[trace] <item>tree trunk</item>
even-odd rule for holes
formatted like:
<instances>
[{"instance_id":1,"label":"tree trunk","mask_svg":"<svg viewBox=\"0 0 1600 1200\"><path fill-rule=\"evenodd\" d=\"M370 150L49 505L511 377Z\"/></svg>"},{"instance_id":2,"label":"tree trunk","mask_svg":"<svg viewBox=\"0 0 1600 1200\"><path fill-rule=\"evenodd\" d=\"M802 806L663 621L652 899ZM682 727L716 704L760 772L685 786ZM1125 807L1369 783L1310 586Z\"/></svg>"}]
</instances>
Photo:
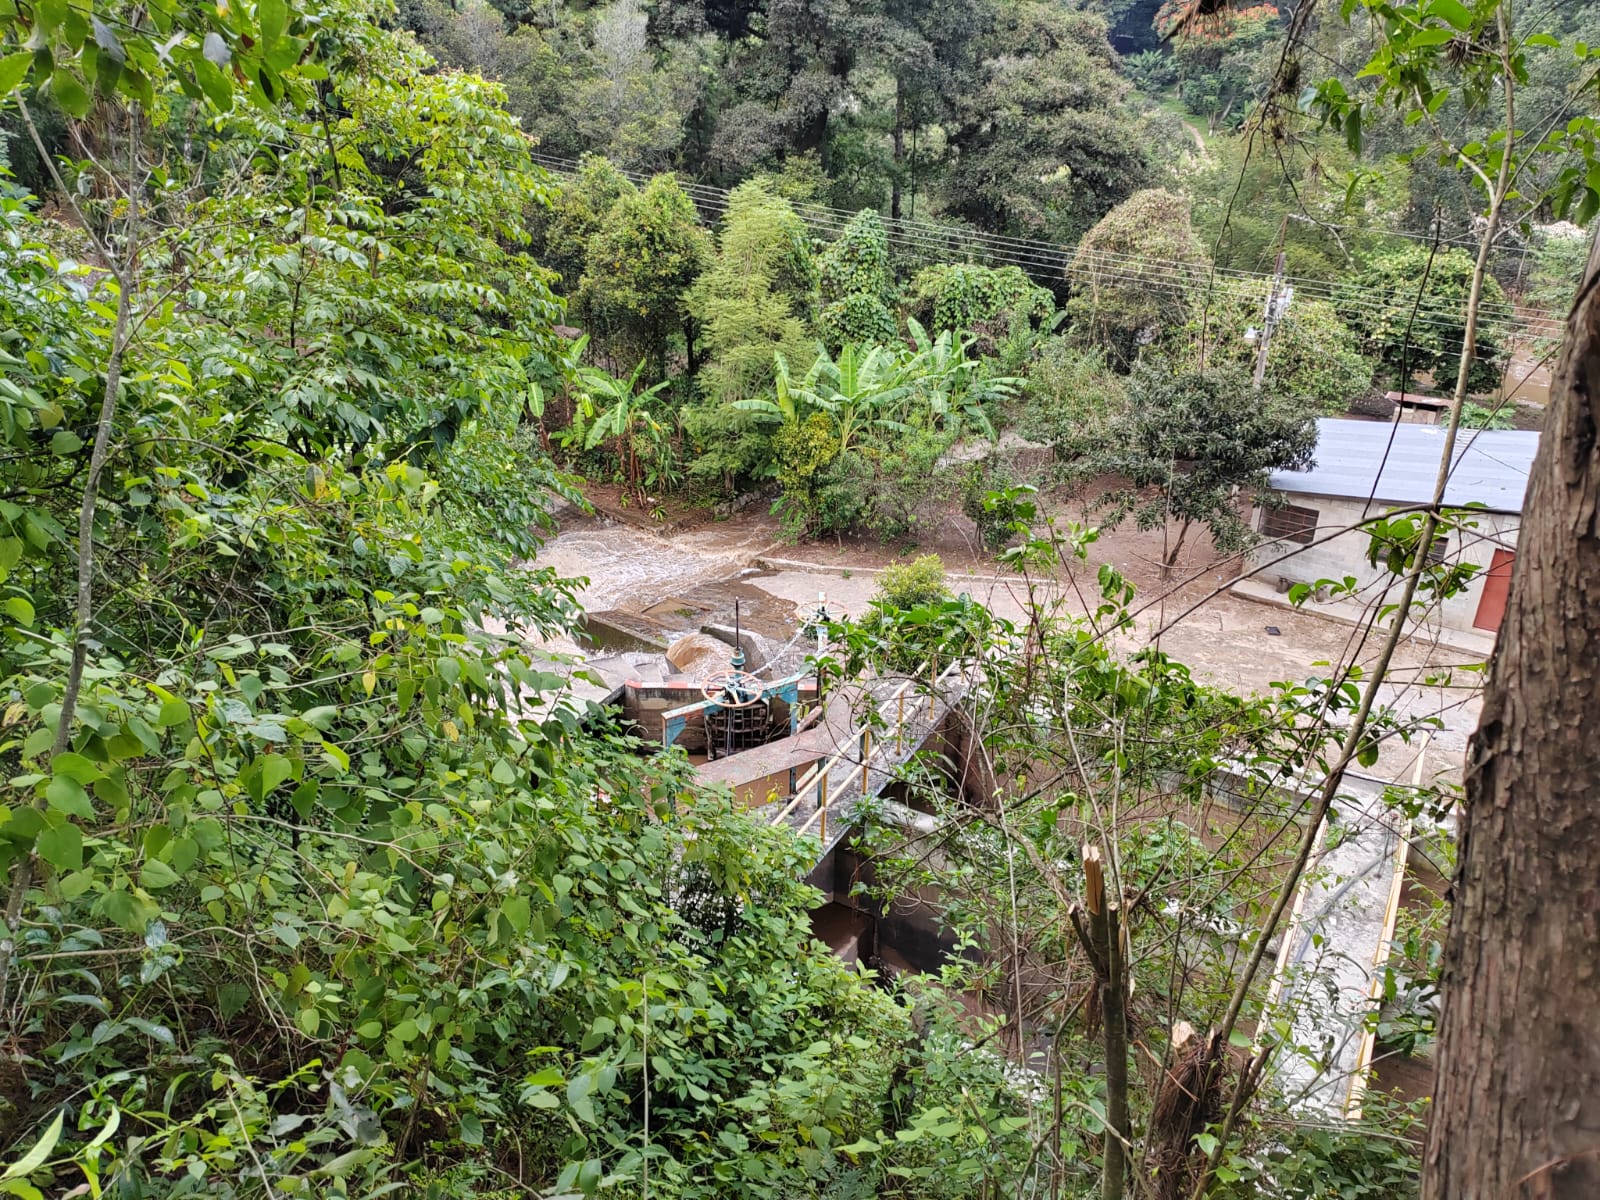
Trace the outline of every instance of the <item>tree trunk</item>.
<instances>
[{"instance_id":1,"label":"tree trunk","mask_svg":"<svg viewBox=\"0 0 1600 1200\"><path fill-rule=\"evenodd\" d=\"M891 219L898 222L902 214L902 168L904 157L904 104L903 85L897 75L895 82L895 99L894 122L892 134Z\"/></svg>"},{"instance_id":2,"label":"tree trunk","mask_svg":"<svg viewBox=\"0 0 1600 1200\"><path fill-rule=\"evenodd\" d=\"M1164 561L1164 567L1169 570L1176 565L1188 532L1192 523L1192 519L1185 519L1181 525L1178 537Z\"/></svg>"},{"instance_id":3,"label":"tree trunk","mask_svg":"<svg viewBox=\"0 0 1600 1200\"><path fill-rule=\"evenodd\" d=\"M1600 803L1600 731L1600 488L1600 242L1595 241L1568 325L1523 515L1507 610L1489 672L1481 721L1469 751L1454 905L1446 950L1433 1119L1424 1163L1423 1200L1479 1200L1600 1196Z\"/></svg>"},{"instance_id":4,"label":"tree trunk","mask_svg":"<svg viewBox=\"0 0 1600 1200\"><path fill-rule=\"evenodd\" d=\"M1127 1173L1126 1143L1129 1133L1127 1051L1127 975L1121 926L1121 905L1108 896L1105 874L1105 858L1097 845L1085 844L1082 853L1086 922L1076 909L1071 913L1075 931L1094 970L1096 991L1099 1001L1105 1059L1106 1101L1106 1125L1101 1174L1101 1200L1123 1200Z\"/></svg>"}]
</instances>

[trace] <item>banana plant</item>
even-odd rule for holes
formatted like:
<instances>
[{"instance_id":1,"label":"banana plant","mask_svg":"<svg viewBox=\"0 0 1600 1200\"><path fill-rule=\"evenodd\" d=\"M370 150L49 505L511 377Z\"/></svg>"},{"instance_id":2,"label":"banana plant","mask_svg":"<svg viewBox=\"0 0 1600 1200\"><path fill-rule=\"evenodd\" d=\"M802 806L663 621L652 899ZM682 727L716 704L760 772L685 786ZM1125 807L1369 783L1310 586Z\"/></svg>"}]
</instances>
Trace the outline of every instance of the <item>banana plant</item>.
<instances>
[{"instance_id":1,"label":"banana plant","mask_svg":"<svg viewBox=\"0 0 1600 1200\"><path fill-rule=\"evenodd\" d=\"M774 354L774 398L759 397L736 400L731 404L735 409L752 413L765 422L779 424L798 424L818 408L813 389L817 379L818 365L822 360L819 347L819 356L797 385L794 381L786 358L780 351Z\"/></svg>"},{"instance_id":2,"label":"banana plant","mask_svg":"<svg viewBox=\"0 0 1600 1200\"><path fill-rule=\"evenodd\" d=\"M570 389L581 377L583 356L589 342L589 334L584 334L575 340L564 342L558 352L547 357L545 369L546 382L552 382L558 385L557 390L564 388ZM549 398L545 383L534 381L529 384L526 415L542 429L543 421Z\"/></svg>"},{"instance_id":3,"label":"banana plant","mask_svg":"<svg viewBox=\"0 0 1600 1200\"><path fill-rule=\"evenodd\" d=\"M911 392L900 380L895 354L886 347L845 345L835 360L820 346L818 356L802 378L796 382L782 353L775 355L775 395L734 401L734 407L780 425L799 424L819 411L831 417L839 438L834 452L845 453L866 427L907 430L902 405Z\"/></svg>"},{"instance_id":4,"label":"banana plant","mask_svg":"<svg viewBox=\"0 0 1600 1200\"><path fill-rule=\"evenodd\" d=\"M957 339L948 329L931 339L924 327L913 318L907 321L915 347L902 352L900 364L901 377L927 410L936 425L959 437L964 427L971 426L993 442L998 437L987 411L987 405L1017 395L1025 381L1019 377L988 375L981 360L968 354L977 337L968 333Z\"/></svg>"},{"instance_id":5,"label":"banana plant","mask_svg":"<svg viewBox=\"0 0 1600 1200\"><path fill-rule=\"evenodd\" d=\"M593 450L608 438L615 438L618 467L626 489L637 498L643 498L642 477L638 448L639 438L647 438L654 450L671 437L671 430L649 411L649 402L667 387L667 380L640 391L638 385L647 363L642 359L628 380L623 381L598 368L584 368L580 373L580 419L589 422L583 444L585 450Z\"/></svg>"},{"instance_id":6,"label":"banana plant","mask_svg":"<svg viewBox=\"0 0 1600 1200\"><path fill-rule=\"evenodd\" d=\"M911 388L904 383L893 352L881 346L858 347L854 344L845 344L835 361L821 354L808 376L815 375L815 383L806 396L814 405L832 416L838 430L838 453L844 453L864 428L873 427L904 431L909 430L901 404L910 396Z\"/></svg>"}]
</instances>

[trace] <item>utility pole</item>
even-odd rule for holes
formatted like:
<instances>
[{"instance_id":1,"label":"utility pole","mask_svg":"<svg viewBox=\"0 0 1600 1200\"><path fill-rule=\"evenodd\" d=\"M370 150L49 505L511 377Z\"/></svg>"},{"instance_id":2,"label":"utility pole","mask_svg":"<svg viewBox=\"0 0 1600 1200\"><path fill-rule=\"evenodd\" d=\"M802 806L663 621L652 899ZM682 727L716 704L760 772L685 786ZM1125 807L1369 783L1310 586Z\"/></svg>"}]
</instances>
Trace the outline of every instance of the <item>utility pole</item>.
<instances>
[{"instance_id":1,"label":"utility pole","mask_svg":"<svg viewBox=\"0 0 1600 1200\"><path fill-rule=\"evenodd\" d=\"M1257 356L1253 377L1255 390L1260 390L1263 384L1272 337L1287 313L1294 289L1284 284L1286 257L1284 246L1287 224L1286 216L1281 227L1274 272L1263 314L1263 327L1259 332L1253 327L1246 330L1245 339L1258 345Z\"/></svg>"}]
</instances>

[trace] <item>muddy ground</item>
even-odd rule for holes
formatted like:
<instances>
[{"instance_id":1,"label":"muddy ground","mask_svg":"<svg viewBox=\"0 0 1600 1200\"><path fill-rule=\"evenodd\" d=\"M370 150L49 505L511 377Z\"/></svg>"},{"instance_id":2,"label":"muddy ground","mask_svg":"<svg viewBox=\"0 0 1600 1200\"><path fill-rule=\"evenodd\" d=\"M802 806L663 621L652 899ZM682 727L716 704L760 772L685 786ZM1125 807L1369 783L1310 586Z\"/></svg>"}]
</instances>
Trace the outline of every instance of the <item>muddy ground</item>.
<instances>
[{"instance_id":1,"label":"muddy ground","mask_svg":"<svg viewBox=\"0 0 1600 1200\"><path fill-rule=\"evenodd\" d=\"M825 593L831 610L859 613L875 591L878 570L923 553L939 553L955 588L988 605L998 615L1019 621L1027 607L1027 585L980 551L972 524L958 513L948 515L914 542L887 543L867 537L795 545L784 540L777 521L759 504L719 519L704 513L676 512L666 521L611 506L614 498L601 492L594 497L609 513L561 512L559 530L537 557L564 575L588 580L578 596L589 612L667 637L711 623L733 623L735 602L743 625L784 642L797 635L799 611ZM1232 573L1203 535L1191 533L1176 573L1168 579L1161 566L1169 534L1126 529L1102 536L1084 561L1036 583L1039 595L1056 599L1069 611L1083 614L1099 601L1095 579L1101 563L1111 563L1136 585L1136 631L1116 641L1126 651L1153 641L1203 679L1241 693L1266 692L1273 682L1328 675L1330 662L1371 661L1377 638L1357 647L1354 628L1329 619L1244 599L1225 590ZM1425 773L1456 778L1479 707L1473 691L1414 683L1387 688L1384 700L1409 713L1437 713L1446 727L1432 738L1426 757ZM1410 640L1398 652L1393 678L1415 681L1427 666L1471 660L1461 652ZM1388 747L1374 772L1390 779L1410 779L1415 768L1415 747ZM1058 519L1081 518L1069 502L1055 505ZM1457 672L1458 682L1477 678Z\"/></svg>"}]
</instances>

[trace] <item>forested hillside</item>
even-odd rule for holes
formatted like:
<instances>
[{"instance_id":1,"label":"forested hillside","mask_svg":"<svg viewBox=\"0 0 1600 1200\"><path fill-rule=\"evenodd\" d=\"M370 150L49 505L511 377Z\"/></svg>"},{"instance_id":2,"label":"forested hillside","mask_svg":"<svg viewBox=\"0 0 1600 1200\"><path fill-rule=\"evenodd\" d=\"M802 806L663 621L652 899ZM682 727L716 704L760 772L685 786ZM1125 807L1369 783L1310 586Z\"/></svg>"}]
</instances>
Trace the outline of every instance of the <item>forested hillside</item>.
<instances>
[{"instance_id":1,"label":"forested hillside","mask_svg":"<svg viewBox=\"0 0 1600 1200\"><path fill-rule=\"evenodd\" d=\"M1468 426L1538 426L1516 382L1552 358L1600 197L1592 117L1600 3L1503 14L1492 0L1406 9L1423 38L1396 51L1389 5L1366 0L1298 27L1272 4L1194 16L1144 0L614 0L602 2L0 0L0 870L0 1195L65 1196L1029 1196L1132 1195L1402 1196L1416 1194L1421 1110L1373 1096L1364 1121L1326 1130L1260 1081L1262 962L1284 908L1258 842L1217 846L1182 825L1130 835L1115 858L1138 954L1123 983L1073 935L1085 820L1101 796L1194 795L1213 770L1336 776L1438 723L1373 701L1354 655L1322 676L1236 697L1153 649L1122 655L1137 603L1117 570L1087 573L1087 609L998 622L929 571L835 628L829 679L991 663L972 721L998 808L978 807L932 863L883 844L884 886L946 889L953 954L945 974L900 981L844 963L814 937L807 847L590 702L539 646L578 627L580 586L540 562L557 506L601 502L650 522L757 501L788 539L911 539L960 512L993 570L1074 580L1098 533L1045 519L1051 491L1085 498L1097 528L1160 531L1163 571L1199 543L1233 557L1258 539L1243 504L1313 457L1316 417L1366 411L1389 389L1444 393ZM1431 557L1438 503L1386 525L1373 556L1411 589L1446 597L1473 573ZM1432 1041L1445 905L1405 945L1403 1037ZM1168 1085L1187 1026L1216 1034L1192 1059L1192 1109ZM1402 803L1437 817L1460 796L1453 777ZM1524 135L1515 181L1499 170L1507 120ZM1003 998L1028 954L1038 1008ZM1049 1046L1049 1076L1023 1064L1026 1037ZM1515 116L1495 96L1495 66L1517 86Z\"/></svg>"}]
</instances>

